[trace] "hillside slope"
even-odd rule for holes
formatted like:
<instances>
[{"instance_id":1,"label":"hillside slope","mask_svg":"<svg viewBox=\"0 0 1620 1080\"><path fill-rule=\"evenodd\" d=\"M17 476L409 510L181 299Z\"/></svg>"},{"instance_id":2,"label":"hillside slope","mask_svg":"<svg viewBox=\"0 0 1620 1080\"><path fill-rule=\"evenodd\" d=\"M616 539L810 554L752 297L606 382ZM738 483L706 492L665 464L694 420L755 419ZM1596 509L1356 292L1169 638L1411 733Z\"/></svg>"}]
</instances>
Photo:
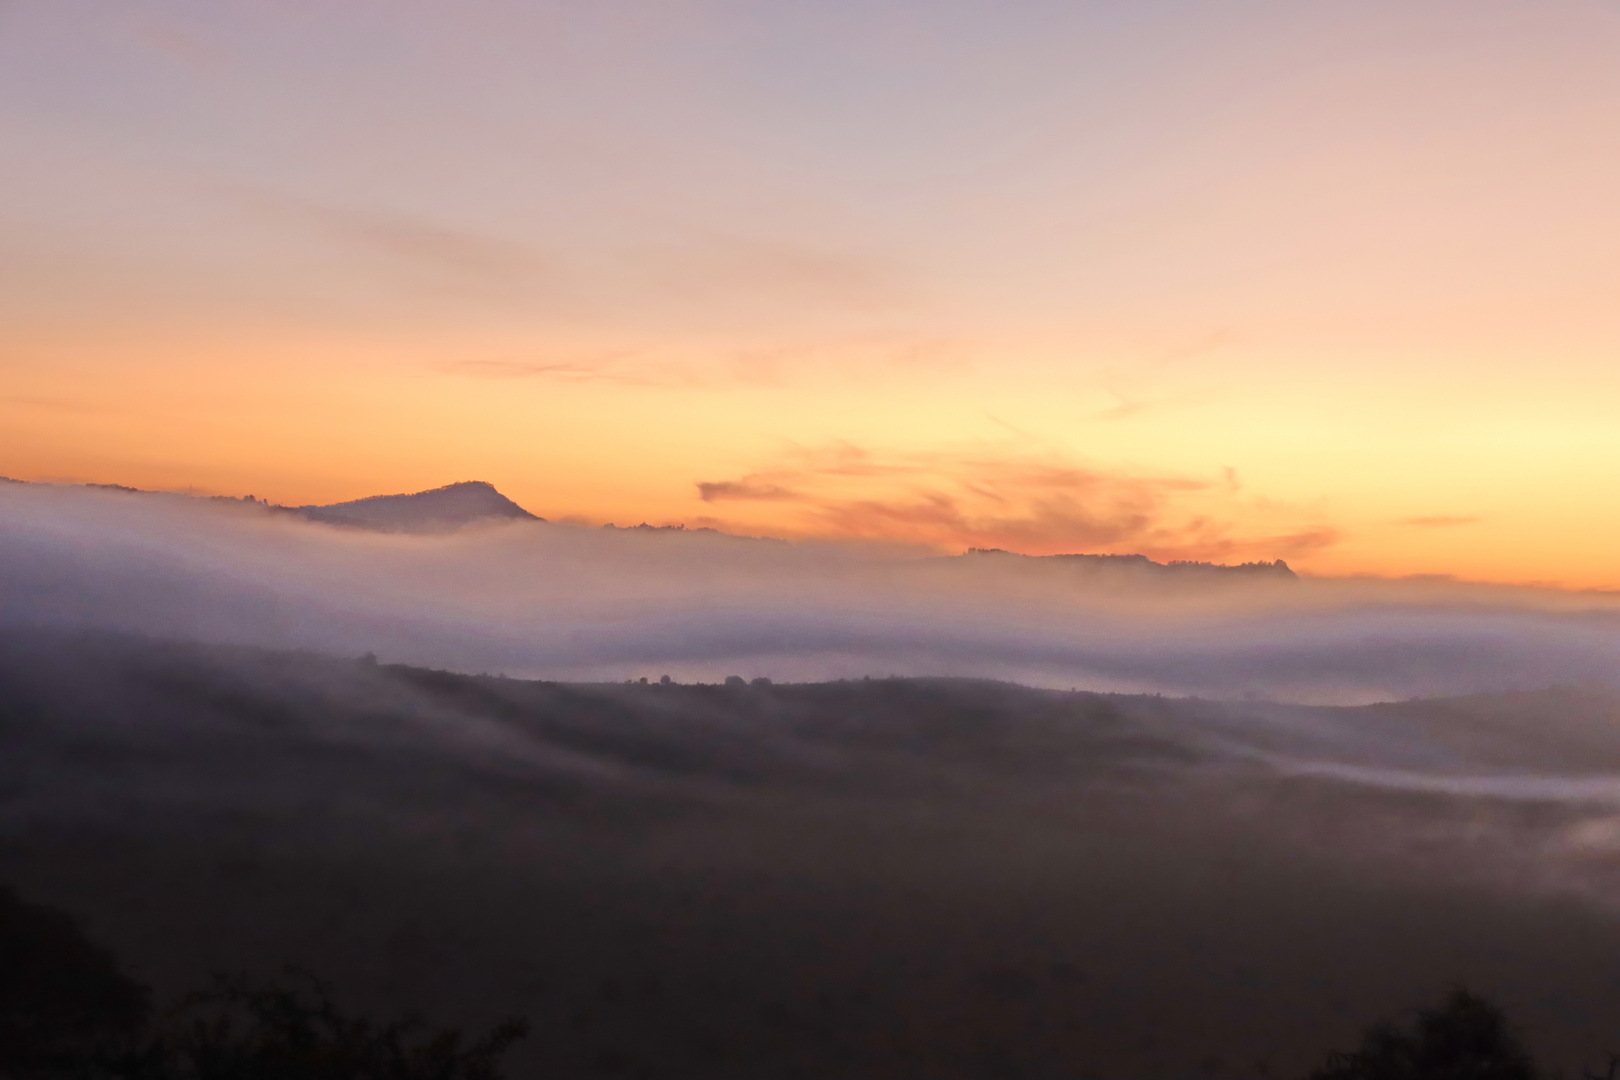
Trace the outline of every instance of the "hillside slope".
<instances>
[{"instance_id":1,"label":"hillside slope","mask_svg":"<svg viewBox=\"0 0 1620 1080\"><path fill-rule=\"evenodd\" d=\"M1403 769L1465 770L1476 712L1492 769L1515 751L1502 732L1549 718L1539 744L1577 743L1612 722L1612 703L1550 694L1357 709L1274 709L1160 698L1040 691L990 681L893 679L779 686L570 685L462 675L311 655L38 632L0 635L0 875L29 897L69 909L162 990L196 985L219 967L272 973L290 961L332 977L364 1009L421 1008L445 1021L481 1026L515 1010L531 1017L536 1034L513 1059L513 1075L778 1076L1156 1075L1289 1073L1353 1039L1358 1024L1461 979L1499 996L1553 1066L1595 1061L1620 1027L1612 958L1620 952L1609 804L1462 795L1353 782L1285 767L1286 755L1369 757L1358 732L1394 742Z\"/></svg>"}]
</instances>

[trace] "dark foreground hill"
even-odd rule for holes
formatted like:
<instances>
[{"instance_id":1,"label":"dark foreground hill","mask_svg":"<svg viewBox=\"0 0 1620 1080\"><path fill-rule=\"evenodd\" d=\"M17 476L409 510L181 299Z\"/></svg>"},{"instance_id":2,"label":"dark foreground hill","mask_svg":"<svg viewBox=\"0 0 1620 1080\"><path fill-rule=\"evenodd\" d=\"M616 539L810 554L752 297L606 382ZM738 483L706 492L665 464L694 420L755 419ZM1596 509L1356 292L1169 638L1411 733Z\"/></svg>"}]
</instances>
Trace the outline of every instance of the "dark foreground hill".
<instances>
[{"instance_id":1,"label":"dark foreground hill","mask_svg":"<svg viewBox=\"0 0 1620 1080\"><path fill-rule=\"evenodd\" d=\"M390 1014L413 1007L471 1029L524 1013L534 1034L510 1056L510 1076L1011 1077L1294 1074L1354 1039L1361 1023L1463 981L1500 999L1545 1063L1573 1069L1620 1042L1620 919L1615 912L1615 812L1589 751L1613 739L1611 700L1556 693L1337 711L1054 692L959 680L886 680L787 686L562 685L453 674L312 656L95 637L13 633L0 638L0 876L29 898L70 910L161 994L198 985L218 968L273 974L292 962L330 977L359 1008ZM1534 771L1513 771L1525 747L1535 747Z\"/></svg>"}]
</instances>

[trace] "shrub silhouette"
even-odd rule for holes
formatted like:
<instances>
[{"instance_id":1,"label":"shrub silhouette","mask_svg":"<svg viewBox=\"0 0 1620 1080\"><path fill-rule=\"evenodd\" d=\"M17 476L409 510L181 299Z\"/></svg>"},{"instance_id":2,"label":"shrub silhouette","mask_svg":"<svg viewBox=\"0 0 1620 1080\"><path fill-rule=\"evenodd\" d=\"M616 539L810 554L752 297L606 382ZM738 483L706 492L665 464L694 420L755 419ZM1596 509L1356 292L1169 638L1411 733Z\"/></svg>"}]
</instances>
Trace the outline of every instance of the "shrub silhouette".
<instances>
[{"instance_id":1,"label":"shrub silhouette","mask_svg":"<svg viewBox=\"0 0 1620 1080\"><path fill-rule=\"evenodd\" d=\"M293 973L302 986L273 982L257 985L242 978L217 977L214 988L185 997L141 1050L109 1064L109 1072L120 1080L498 1080L500 1059L511 1044L527 1035L523 1021L508 1020L469 1044L456 1029L436 1029L415 1016L383 1024L345 1015L333 1005L327 986L311 976Z\"/></svg>"},{"instance_id":2,"label":"shrub silhouette","mask_svg":"<svg viewBox=\"0 0 1620 1080\"><path fill-rule=\"evenodd\" d=\"M455 1029L436 1029L415 1016L385 1023L345 1015L333 1005L328 988L314 977L295 973L295 983L254 983L242 977L217 977L213 988L186 996L163 1015L153 1019L148 990L122 972L113 954L88 940L69 914L26 902L0 885L0 1080L498 1080L501 1056L527 1032L521 1020L508 1020L470 1043Z\"/></svg>"},{"instance_id":3,"label":"shrub silhouette","mask_svg":"<svg viewBox=\"0 0 1620 1080\"><path fill-rule=\"evenodd\" d=\"M1385 1019L1368 1028L1357 1051L1332 1054L1324 1065L1310 1075L1310 1080L1535 1080L1537 1073L1533 1060L1497 1005L1463 988L1457 988L1438 1006L1419 1010L1410 1025L1402 1026Z\"/></svg>"},{"instance_id":4,"label":"shrub silhouette","mask_svg":"<svg viewBox=\"0 0 1620 1080\"><path fill-rule=\"evenodd\" d=\"M139 1036L149 1012L147 990L121 972L113 955L86 938L70 915L47 907L27 903L0 885L0 1077L52 1076L80 1069L92 1055L119 1051Z\"/></svg>"}]
</instances>

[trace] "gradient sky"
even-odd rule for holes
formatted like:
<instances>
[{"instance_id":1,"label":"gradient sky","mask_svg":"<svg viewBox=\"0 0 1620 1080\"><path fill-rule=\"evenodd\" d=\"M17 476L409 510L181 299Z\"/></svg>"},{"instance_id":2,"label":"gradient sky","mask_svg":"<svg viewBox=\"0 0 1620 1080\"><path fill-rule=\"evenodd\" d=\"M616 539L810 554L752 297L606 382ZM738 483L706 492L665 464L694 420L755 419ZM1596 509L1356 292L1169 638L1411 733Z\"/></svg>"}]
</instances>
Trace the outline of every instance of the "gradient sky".
<instances>
[{"instance_id":1,"label":"gradient sky","mask_svg":"<svg viewBox=\"0 0 1620 1080\"><path fill-rule=\"evenodd\" d=\"M681 522L780 535L847 535L1029 551L1125 551L1226 561L1280 557L1314 573L1451 573L1471 578L1620 588L1620 9L1615 3L975 2L664 3L372 0L0 0L0 474L327 501L485 478L540 515L597 522Z\"/></svg>"}]
</instances>

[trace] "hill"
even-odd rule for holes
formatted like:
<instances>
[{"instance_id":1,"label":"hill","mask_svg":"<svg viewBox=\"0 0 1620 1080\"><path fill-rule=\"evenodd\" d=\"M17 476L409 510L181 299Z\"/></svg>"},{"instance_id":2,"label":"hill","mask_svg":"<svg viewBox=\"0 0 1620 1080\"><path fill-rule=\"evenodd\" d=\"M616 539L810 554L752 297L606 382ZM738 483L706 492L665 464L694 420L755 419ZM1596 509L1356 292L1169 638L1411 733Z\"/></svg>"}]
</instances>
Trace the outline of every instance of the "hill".
<instances>
[{"instance_id":1,"label":"hill","mask_svg":"<svg viewBox=\"0 0 1620 1080\"><path fill-rule=\"evenodd\" d=\"M565 684L468 675L306 654L36 631L0 634L0 882L73 913L162 993L198 986L218 968L273 974L293 962L334 980L363 1012L415 1010L476 1029L514 1012L528 1016L535 1035L512 1054L512 1075L754 1078L791 1075L885 1077L1294 1075L1355 1038L1359 1025L1457 981L1488 989L1513 1010L1540 1058L1571 1071L1598 1058L1620 1025L1611 958L1620 953L1611 803L1492 797L1381 783L1372 770L1382 744L1398 743L1403 774L1509 767L1525 746L1580 748L1614 723L1613 700L1560 693L1329 710L1054 691L959 679L881 679L786 685ZM1359 782L1285 766L1298 754L1360 762Z\"/></svg>"},{"instance_id":2,"label":"hill","mask_svg":"<svg viewBox=\"0 0 1620 1080\"><path fill-rule=\"evenodd\" d=\"M479 481L465 481L418 493L374 496L340 503L289 508L312 520L328 524L385 531L412 532L444 531L480 521L497 520L545 520L530 513L503 495L490 483Z\"/></svg>"}]
</instances>

